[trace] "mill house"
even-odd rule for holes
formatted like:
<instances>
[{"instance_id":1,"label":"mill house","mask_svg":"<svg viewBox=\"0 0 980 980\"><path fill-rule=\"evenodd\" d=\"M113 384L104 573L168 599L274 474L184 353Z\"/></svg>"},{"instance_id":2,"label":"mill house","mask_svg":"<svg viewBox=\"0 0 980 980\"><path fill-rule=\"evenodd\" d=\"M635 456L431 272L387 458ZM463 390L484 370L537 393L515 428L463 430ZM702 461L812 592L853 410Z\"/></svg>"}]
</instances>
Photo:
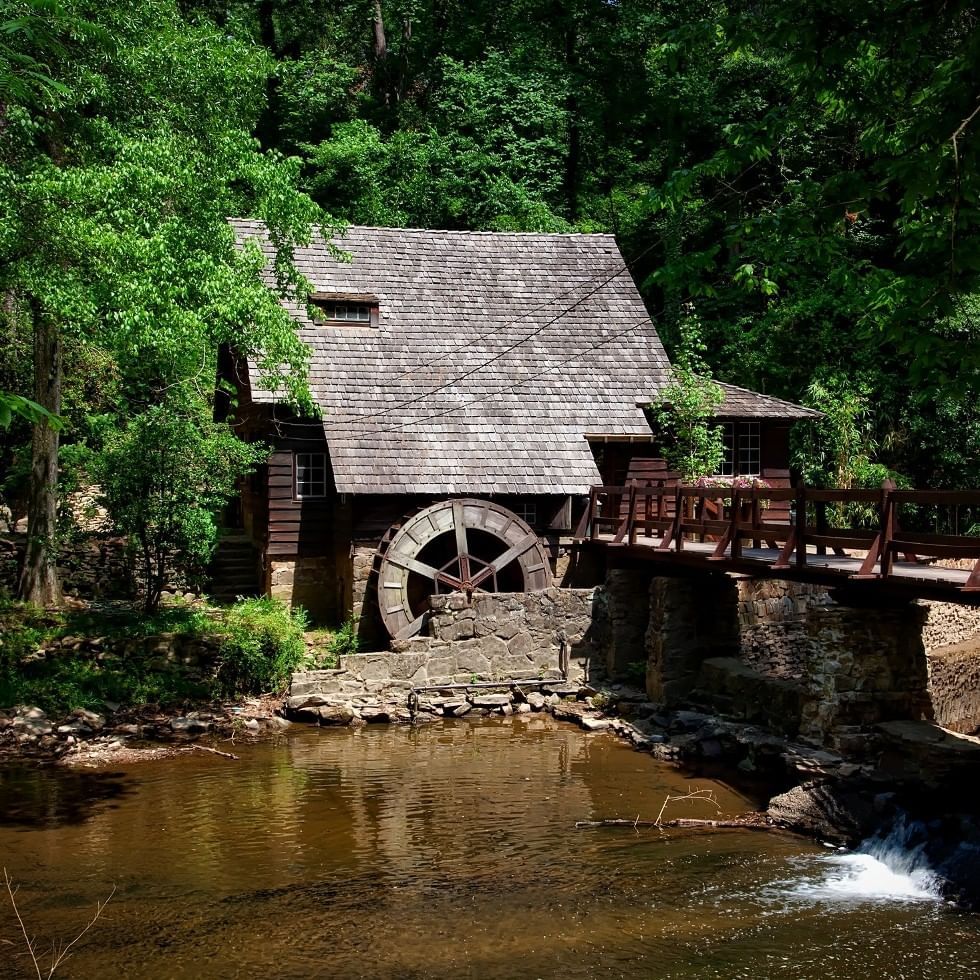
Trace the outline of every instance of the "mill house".
<instances>
[{"instance_id":1,"label":"mill house","mask_svg":"<svg viewBox=\"0 0 980 980\"><path fill-rule=\"evenodd\" d=\"M223 351L218 372L237 389L236 422L244 438L266 440L274 451L242 490L238 541L259 574L259 589L303 606L318 621L335 624L354 615L365 644L379 646L419 631L431 594L449 591L531 591L563 582L573 531L593 484L671 478L657 452L647 407L668 381L669 361L614 238L604 234L525 234L352 227L335 243L350 259L343 262L323 240L295 251L296 266L313 286L309 305L286 303L311 354L309 381L322 418L300 420L260 384L255 366ZM724 384L718 416L727 440L723 474L787 478L790 424L812 413L798 405ZM272 259L274 251L261 222L235 220L238 241L254 240Z\"/></svg>"}]
</instances>

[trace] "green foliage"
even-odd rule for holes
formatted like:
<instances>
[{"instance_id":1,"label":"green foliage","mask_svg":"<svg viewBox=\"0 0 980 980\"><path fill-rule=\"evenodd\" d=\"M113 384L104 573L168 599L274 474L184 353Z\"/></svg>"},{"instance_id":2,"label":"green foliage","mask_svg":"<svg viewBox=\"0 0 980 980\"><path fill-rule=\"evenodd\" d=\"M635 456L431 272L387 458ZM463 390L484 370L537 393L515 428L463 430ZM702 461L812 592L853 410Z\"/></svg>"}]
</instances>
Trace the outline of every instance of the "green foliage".
<instances>
[{"instance_id":1,"label":"green foliage","mask_svg":"<svg viewBox=\"0 0 980 980\"><path fill-rule=\"evenodd\" d=\"M108 437L106 446L94 462L93 471L102 489L102 499L117 530L128 538L140 556L140 576L148 611L156 608L169 571L177 571L193 582L201 579L217 541L216 514L236 488L236 482L265 456L265 447L243 443L224 424L208 422L201 411L184 414L171 405L150 406L141 414L129 420L125 428Z\"/></svg>"},{"instance_id":2,"label":"green foliage","mask_svg":"<svg viewBox=\"0 0 980 980\"><path fill-rule=\"evenodd\" d=\"M328 651L336 658L346 655L357 653L360 647L360 641L357 622L352 615L332 635L328 644Z\"/></svg>"},{"instance_id":3,"label":"green foliage","mask_svg":"<svg viewBox=\"0 0 980 980\"><path fill-rule=\"evenodd\" d=\"M216 674L217 689L222 695L229 696L238 693L283 692L292 672L300 666L305 656L304 630L307 624L303 610L291 610L281 601L267 597L240 600L228 612L223 622L219 664Z\"/></svg>"},{"instance_id":4,"label":"green foliage","mask_svg":"<svg viewBox=\"0 0 980 980\"><path fill-rule=\"evenodd\" d=\"M700 333L700 321L692 308L685 311L680 324L681 346L675 358L672 381L660 392L650 408L657 430L659 448L671 469L677 471L688 482L719 472L724 458L723 430L712 422L723 400L723 390L709 378L703 358L704 348Z\"/></svg>"},{"instance_id":5,"label":"green foliage","mask_svg":"<svg viewBox=\"0 0 980 980\"><path fill-rule=\"evenodd\" d=\"M794 433L794 464L800 471L806 484L821 487L846 489L880 487L886 479L901 485L908 483L902 476L873 459L880 448L875 435L876 426L870 403L871 394L866 386L856 387L845 377L836 375L824 380L813 381L807 391L806 404L822 413L822 417L799 424Z\"/></svg>"},{"instance_id":6,"label":"green foliage","mask_svg":"<svg viewBox=\"0 0 980 980\"><path fill-rule=\"evenodd\" d=\"M272 599L243 600L227 610L180 606L163 609L151 616L128 610L52 614L22 603L0 600L0 707L21 703L36 705L54 715L80 707L104 711L106 701L126 706L149 704L173 705L283 690L290 673L300 665L306 648L303 639L304 617ZM202 675L187 671L177 663L164 662L138 640L177 634L219 642L219 659L212 673ZM37 655L43 644L60 637L101 637L104 651L125 643L130 652L98 658L64 650Z\"/></svg>"},{"instance_id":7,"label":"green foliage","mask_svg":"<svg viewBox=\"0 0 980 980\"><path fill-rule=\"evenodd\" d=\"M61 419L29 399L0 390L0 429L5 429L9 427L13 417L18 416L33 424L44 422L54 428L60 428L62 424Z\"/></svg>"}]
</instances>

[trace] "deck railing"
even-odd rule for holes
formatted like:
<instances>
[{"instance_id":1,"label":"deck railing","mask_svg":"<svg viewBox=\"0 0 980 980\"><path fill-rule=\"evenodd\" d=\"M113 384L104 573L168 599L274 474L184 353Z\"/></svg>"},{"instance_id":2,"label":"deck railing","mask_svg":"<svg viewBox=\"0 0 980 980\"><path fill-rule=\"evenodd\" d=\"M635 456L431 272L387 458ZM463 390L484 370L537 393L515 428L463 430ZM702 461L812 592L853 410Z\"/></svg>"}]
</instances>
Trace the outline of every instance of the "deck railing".
<instances>
[{"instance_id":1,"label":"deck railing","mask_svg":"<svg viewBox=\"0 0 980 980\"><path fill-rule=\"evenodd\" d=\"M980 593L980 535L925 533L902 530L899 518L901 508L947 508L980 510L980 491L899 490L888 484L877 490L855 489L704 487L681 485L630 486L592 486L588 507L575 533L579 540L603 541L615 545L647 544L659 552L683 550L686 541L717 542L708 560L760 560L774 568L805 568L814 555L866 553L855 578L883 580L892 576L897 555L908 562L924 559L963 559L975 561L962 591ZM859 505L874 527L833 527L828 512L829 507L846 516L851 505ZM769 555L745 555L746 548L761 549L764 543Z\"/></svg>"}]
</instances>

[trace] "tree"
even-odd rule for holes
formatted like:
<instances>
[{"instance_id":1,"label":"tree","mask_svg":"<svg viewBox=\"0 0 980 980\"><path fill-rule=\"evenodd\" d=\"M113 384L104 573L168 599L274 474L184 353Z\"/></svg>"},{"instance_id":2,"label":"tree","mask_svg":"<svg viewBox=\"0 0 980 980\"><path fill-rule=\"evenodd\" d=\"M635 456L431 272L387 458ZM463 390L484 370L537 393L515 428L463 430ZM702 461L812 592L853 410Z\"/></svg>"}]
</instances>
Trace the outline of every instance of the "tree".
<instances>
[{"instance_id":1,"label":"tree","mask_svg":"<svg viewBox=\"0 0 980 980\"><path fill-rule=\"evenodd\" d=\"M128 421L124 429L113 435L95 463L94 472L102 489L102 499L118 531L127 537L140 558L140 576L145 607L148 612L156 610L169 575L175 572L190 581L199 583L218 539L215 514L236 488L236 482L268 454L265 446L245 443L223 426L209 421L201 407L193 404L152 406Z\"/></svg>"},{"instance_id":2,"label":"tree","mask_svg":"<svg viewBox=\"0 0 980 980\"><path fill-rule=\"evenodd\" d=\"M722 388L710 379L703 357L704 347L700 335L700 322L692 306L684 311L680 324L681 346L674 360L671 380L650 406L658 431L658 445L670 468L680 473L685 481L692 482L698 478L718 473L725 456L722 427L712 423L723 400Z\"/></svg>"},{"instance_id":3,"label":"tree","mask_svg":"<svg viewBox=\"0 0 980 980\"><path fill-rule=\"evenodd\" d=\"M0 287L32 321L35 349L35 401L50 413L59 413L65 336L109 351L123 380L122 393L127 413L156 405L174 388L211 389L217 345L231 342L243 355L255 358L269 383L298 405L311 408L304 380L306 352L287 314L259 276L267 260L255 244L238 250L226 218L249 213L267 222L280 294L303 298L309 289L290 264L291 248L327 217L296 188L300 161L261 151L250 135L263 106L269 62L260 50L206 24L187 24L172 2L133 6L68 0L59 8L73 27L58 34L60 47L48 52L47 70L58 86L38 101L9 102L4 109L5 140L0 155ZM56 539L58 436L49 426L34 426L27 551L21 595L42 604L57 602ZM31 35L19 38L25 57L34 57Z\"/></svg>"}]
</instances>

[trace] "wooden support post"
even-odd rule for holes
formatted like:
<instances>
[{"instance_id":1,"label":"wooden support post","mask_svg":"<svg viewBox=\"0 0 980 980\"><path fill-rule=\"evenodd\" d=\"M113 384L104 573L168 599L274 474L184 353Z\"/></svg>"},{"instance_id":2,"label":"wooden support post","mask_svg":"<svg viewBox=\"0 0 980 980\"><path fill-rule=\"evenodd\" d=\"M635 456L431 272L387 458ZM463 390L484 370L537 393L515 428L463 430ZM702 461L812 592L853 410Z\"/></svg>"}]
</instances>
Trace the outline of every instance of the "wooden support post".
<instances>
[{"instance_id":1,"label":"wooden support post","mask_svg":"<svg viewBox=\"0 0 980 980\"><path fill-rule=\"evenodd\" d=\"M712 560L719 560L725 557L725 551L731 546L730 557L734 559L741 557L741 543L739 535L738 524L740 516L740 509L742 505L739 491L736 487L733 492L729 525L717 546L711 557Z\"/></svg>"},{"instance_id":2,"label":"wooden support post","mask_svg":"<svg viewBox=\"0 0 980 980\"><path fill-rule=\"evenodd\" d=\"M636 487L636 480L630 482L626 514L614 537L614 543L619 543L626 537L630 545L633 544L635 539L635 525Z\"/></svg>"},{"instance_id":3,"label":"wooden support post","mask_svg":"<svg viewBox=\"0 0 980 980\"><path fill-rule=\"evenodd\" d=\"M681 486L678 482L675 493L675 521L674 530L675 550L679 552L683 549L684 533L683 527L685 499L681 492Z\"/></svg>"},{"instance_id":4,"label":"wooden support post","mask_svg":"<svg viewBox=\"0 0 980 980\"><path fill-rule=\"evenodd\" d=\"M806 547L807 506L805 485L801 482L797 487L796 506L795 539L796 559L796 568L803 569L806 565L807 556Z\"/></svg>"},{"instance_id":5,"label":"wooden support post","mask_svg":"<svg viewBox=\"0 0 980 980\"><path fill-rule=\"evenodd\" d=\"M883 491L884 501L884 511L880 551L880 577L885 580L892 574L894 555L892 543L894 538L895 528L895 513L896 505L890 489L886 487Z\"/></svg>"}]
</instances>

